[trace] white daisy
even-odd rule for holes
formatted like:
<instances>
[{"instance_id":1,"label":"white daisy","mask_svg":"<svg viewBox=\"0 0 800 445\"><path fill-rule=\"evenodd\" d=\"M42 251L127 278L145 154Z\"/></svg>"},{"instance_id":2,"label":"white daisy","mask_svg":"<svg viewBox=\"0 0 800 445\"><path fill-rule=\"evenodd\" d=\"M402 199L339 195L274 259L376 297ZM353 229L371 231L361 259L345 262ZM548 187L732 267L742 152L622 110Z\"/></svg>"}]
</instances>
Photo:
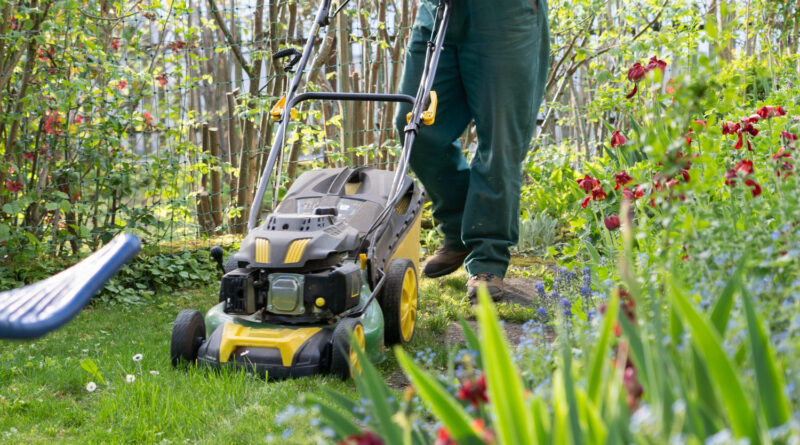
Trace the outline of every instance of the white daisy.
<instances>
[{"instance_id":1,"label":"white daisy","mask_svg":"<svg viewBox=\"0 0 800 445\"><path fill-rule=\"evenodd\" d=\"M148 372L152 375L156 376L160 374L159 371L155 370L151 370Z\"/></svg>"},{"instance_id":2,"label":"white daisy","mask_svg":"<svg viewBox=\"0 0 800 445\"><path fill-rule=\"evenodd\" d=\"M133 361L138 362L142 360L143 358L143 354L140 353L133 356Z\"/></svg>"},{"instance_id":3,"label":"white daisy","mask_svg":"<svg viewBox=\"0 0 800 445\"><path fill-rule=\"evenodd\" d=\"M91 382L91 381L87 383L85 389L89 392L94 392L97 388L97 386L95 382Z\"/></svg>"},{"instance_id":4,"label":"white daisy","mask_svg":"<svg viewBox=\"0 0 800 445\"><path fill-rule=\"evenodd\" d=\"M126 381L127 383L131 383L135 381L135 376L130 374L126 376Z\"/></svg>"}]
</instances>

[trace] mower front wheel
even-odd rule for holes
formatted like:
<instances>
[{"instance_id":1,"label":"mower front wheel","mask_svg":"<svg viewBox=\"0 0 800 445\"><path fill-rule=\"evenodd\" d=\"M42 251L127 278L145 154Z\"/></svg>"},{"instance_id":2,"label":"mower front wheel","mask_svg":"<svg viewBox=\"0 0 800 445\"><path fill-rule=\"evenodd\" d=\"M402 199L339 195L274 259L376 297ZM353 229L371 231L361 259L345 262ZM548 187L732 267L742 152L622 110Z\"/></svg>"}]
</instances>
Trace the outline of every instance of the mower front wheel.
<instances>
[{"instance_id":1,"label":"mower front wheel","mask_svg":"<svg viewBox=\"0 0 800 445\"><path fill-rule=\"evenodd\" d=\"M360 321L354 318L345 318L335 327L332 338L332 352L330 370L331 374L338 376L344 380L353 376L353 373L361 373L361 365L357 354L351 343L351 334L355 343L363 352L365 349L365 336L363 327Z\"/></svg>"},{"instance_id":2,"label":"mower front wheel","mask_svg":"<svg viewBox=\"0 0 800 445\"><path fill-rule=\"evenodd\" d=\"M205 339L205 325L202 313L196 310L182 310L178 315L174 323L171 337L170 350L171 360L173 367L177 367L179 363L184 362L192 363L196 361L199 347Z\"/></svg>"},{"instance_id":3,"label":"mower front wheel","mask_svg":"<svg viewBox=\"0 0 800 445\"><path fill-rule=\"evenodd\" d=\"M391 262L387 271L385 284L378 298L383 313L385 325L385 343L389 345L406 343L412 340L416 323L418 296L418 283L416 270L414 264L410 259L398 258Z\"/></svg>"}]
</instances>

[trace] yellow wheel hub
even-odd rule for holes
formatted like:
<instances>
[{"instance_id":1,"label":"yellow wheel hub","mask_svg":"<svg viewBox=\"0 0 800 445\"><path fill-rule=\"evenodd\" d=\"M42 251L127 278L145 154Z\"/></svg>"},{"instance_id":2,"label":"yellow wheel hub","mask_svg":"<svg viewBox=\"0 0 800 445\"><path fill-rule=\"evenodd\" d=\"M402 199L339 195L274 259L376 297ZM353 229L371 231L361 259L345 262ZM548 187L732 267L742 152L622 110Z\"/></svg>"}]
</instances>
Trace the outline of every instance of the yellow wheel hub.
<instances>
[{"instance_id":1,"label":"yellow wheel hub","mask_svg":"<svg viewBox=\"0 0 800 445\"><path fill-rule=\"evenodd\" d=\"M354 327L353 333L353 337L357 346L363 351L365 351L365 337L364 330L362 325L359 324ZM349 357L351 365L351 377L353 376L354 372L360 375L361 373L361 365L359 360L358 355L351 344L350 349Z\"/></svg>"},{"instance_id":2,"label":"yellow wheel hub","mask_svg":"<svg viewBox=\"0 0 800 445\"><path fill-rule=\"evenodd\" d=\"M405 272L402 285L402 290L400 306L400 320L401 332L404 342L409 341L413 334L416 321L418 292L416 276L412 268L408 268Z\"/></svg>"}]
</instances>

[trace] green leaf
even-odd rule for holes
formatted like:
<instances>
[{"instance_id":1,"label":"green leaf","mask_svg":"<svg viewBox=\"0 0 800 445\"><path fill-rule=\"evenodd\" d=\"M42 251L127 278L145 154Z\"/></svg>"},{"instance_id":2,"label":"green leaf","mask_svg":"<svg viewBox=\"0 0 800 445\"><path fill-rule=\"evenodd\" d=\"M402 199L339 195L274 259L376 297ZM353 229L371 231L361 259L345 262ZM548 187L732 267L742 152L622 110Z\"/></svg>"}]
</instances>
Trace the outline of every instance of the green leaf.
<instances>
[{"instance_id":1,"label":"green leaf","mask_svg":"<svg viewBox=\"0 0 800 445\"><path fill-rule=\"evenodd\" d=\"M333 429L340 438L345 438L351 435L360 434L361 430L351 419L332 407L325 401L313 395L305 395L307 406L315 406L319 407L319 413L325 423Z\"/></svg>"},{"instance_id":2,"label":"green leaf","mask_svg":"<svg viewBox=\"0 0 800 445\"><path fill-rule=\"evenodd\" d=\"M477 444L482 443L471 425L472 420L461 405L454 398L435 378L424 371L411 360L400 347L395 347L395 354L398 362L419 394L420 398L425 402L436 417L443 422L451 437L460 444Z\"/></svg>"},{"instance_id":3,"label":"green leaf","mask_svg":"<svg viewBox=\"0 0 800 445\"><path fill-rule=\"evenodd\" d=\"M480 343L478 338L474 331L470 327L466 321L463 317L459 315L459 322L462 328L464 335L466 344L469 349L473 350L478 352L476 367L482 368L482 362L480 352Z\"/></svg>"},{"instance_id":4,"label":"green leaf","mask_svg":"<svg viewBox=\"0 0 800 445\"><path fill-rule=\"evenodd\" d=\"M784 382L781 369L776 360L770 344L756 312L751 297L743 286L741 292L748 328L748 334L753 362L755 365L756 379L758 387L758 394L761 400L760 404L770 428L774 428L786 423L790 417L790 408L784 393Z\"/></svg>"},{"instance_id":5,"label":"green leaf","mask_svg":"<svg viewBox=\"0 0 800 445\"><path fill-rule=\"evenodd\" d=\"M572 354L565 335L561 343L562 357L563 363L561 371L563 378L564 392L568 408L568 418L572 444L580 445L584 443L584 434L580 422L580 416L581 408L578 403L576 396L575 385L572 376L572 371L571 364Z\"/></svg>"},{"instance_id":6,"label":"green leaf","mask_svg":"<svg viewBox=\"0 0 800 445\"><path fill-rule=\"evenodd\" d=\"M739 286L741 274L746 260L746 255L742 255L734 273L727 282L723 290L712 311L711 319L717 331L720 335L724 335L733 305L733 297L735 292Z\"/></svg>"},{"instance_id":7,"label":"green leaf","mask_svg":"<svg viewBox=\"0 0 800 445\"><path fill-rule=\"evenodd\" d=\"M482 287L478 293L480 303L476 311L481 334L483 338L481 345L481 353L485 366L487 385L491 406L495 416L495 425L500 442L506 444L528 444L533 443L534 432L529 407L523 399L524 389L520 375L518 371L512 362L509 346L502 329L499 325L497 315L486 288Z\"/></svg>"},{"instance_id":8,"label":"green leaf","mask_svg":"<svg viewBox=\"0 0 800 445\"><path fill-rule=\"evenodd\" d=\"M593 353L592 364L589 374L588 389L588 395L589 399L593 404L598 405L599 392L608 361L607 353L614 326L617 320L617 314L619 307L619 297L615 292L607 307L599 338Z\"/></svg>"},{"instance_id":9,"label":"green leaf","mask_svg":"<svg viewBox=\"0 0 800 445\"><path fill-rule=\"evenodd\" d=\"M715 385L715 389L720 395L729 418L730 425L736 437L750 437L754 442L758 440L754 415L741 383L737 377L738 373L731 361L725 354L719 334L713 326L701 316L688 301L672 278L668 278L671 300L689 328L694 344L705 362Z\"/></svg>"},{"instance_id":10,"label":"green leaf","mask_svg":"<svg viewBox=\"0 0 800 445\"><path fill-rule=\"evenodd\" d=\"M398 425L392 421L392 417L395 411L390 403L391 394L384 380L361 348L356 345L351 338L351 347L354 347L360 364L362 369L360 374L355 373L354 379L360 394L370 400L373 407L378 428L378 434L391 444L402 442L402 431Z\"/></svg>"},{"instance_id":11,"label":"green leaf","mask_svg":"<svg viewBox=\"0 0 800 445\"><path fill-rule=\"evenodd\" d=\"M105 385L105 381L98 367L92 360L87 358L80 362L80 366L90 374L98 380L98 382Z\"/></svg>"}]
</instances>

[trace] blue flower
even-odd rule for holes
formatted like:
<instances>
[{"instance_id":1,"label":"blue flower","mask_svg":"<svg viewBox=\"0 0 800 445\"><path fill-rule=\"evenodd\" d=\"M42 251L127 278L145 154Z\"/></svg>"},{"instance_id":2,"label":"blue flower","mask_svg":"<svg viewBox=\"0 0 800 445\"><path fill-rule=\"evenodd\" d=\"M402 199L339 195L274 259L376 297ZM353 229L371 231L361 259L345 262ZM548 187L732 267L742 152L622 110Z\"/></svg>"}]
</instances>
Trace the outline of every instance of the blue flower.
<instances>
[{"instance_id":1,"label":"blue flower","mask_svg":"<svg viewBox=\"0 0 800 445\"><path fill-rule=\"evenodd\" d=\"M540 282L535 285L535 286L537 293L539 296L539 297L543 299L545 296L545 288L543 283Z\"/></svg>"},{"instance_id":2,"label":"blue flower","mask_svg":"<svg viewBox=\"0 0 800 445\"><path fill-rule=\"evenodd\" d=\"M568 309L571 308L571 302L570 300L566 298L562 298L560 302L560 303L563 307Z\"/></svg>"},{"instance_id":3,"label":"blue flower","mask_svg":"<svg viewBox=\"0 0 800 445\"><path fill-rule=\"evenodd\" d=\"M584 285L580 290L580 292L581 296L588 299L591 295L591 287L588 285Z\"/></svg>"},{"instance_id":4,"label":"blue flower","mask_svg":"<svg viewBox=\"0 0 800 445\"><path fill-rule=\"evenodd\" d=\"M546 317L547 315L547 310L544 306L540 306L537 310L537 315L541 317Z\"/></svg>"}]
</instances>

